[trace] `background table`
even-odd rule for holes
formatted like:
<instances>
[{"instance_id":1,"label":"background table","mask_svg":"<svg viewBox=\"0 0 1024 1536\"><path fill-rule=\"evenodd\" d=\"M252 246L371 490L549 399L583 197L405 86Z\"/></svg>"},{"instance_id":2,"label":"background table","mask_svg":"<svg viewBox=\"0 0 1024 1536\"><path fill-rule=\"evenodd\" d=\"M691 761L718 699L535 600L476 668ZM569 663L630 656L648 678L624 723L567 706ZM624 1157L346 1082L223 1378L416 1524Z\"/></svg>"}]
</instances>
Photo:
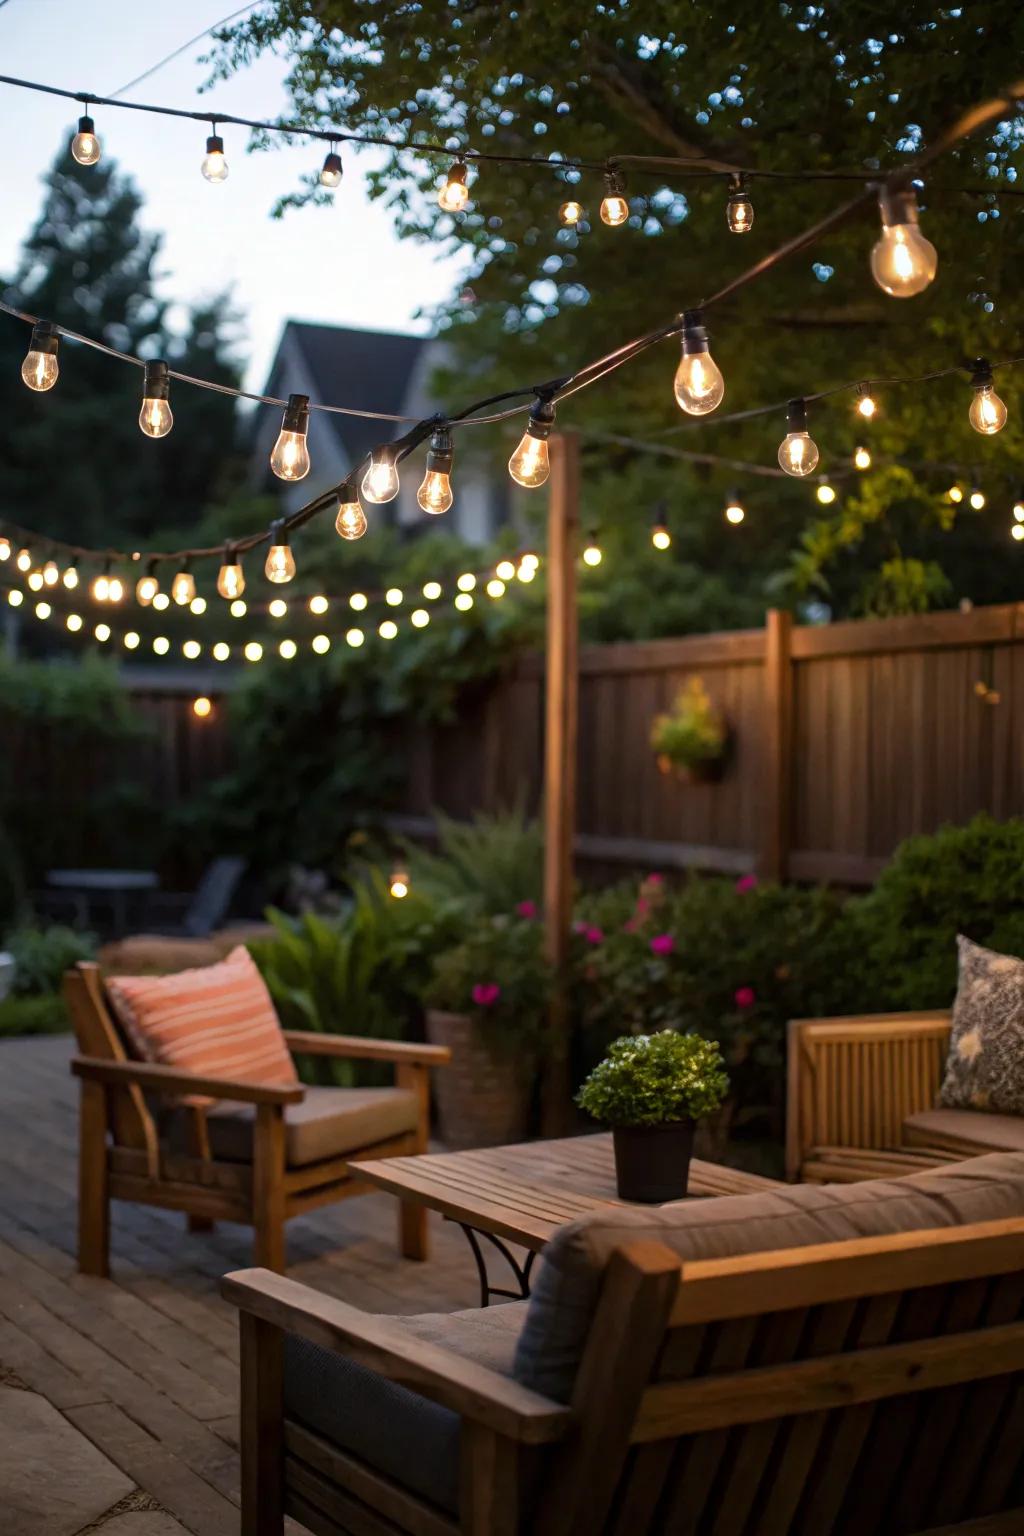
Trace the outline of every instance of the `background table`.
<instances>
[{"instance_id":1,"label":"background table","mask_svg":"<svg viewBox=\"0 0 1024 1536\"><path fill-rule=\"evenodd\" d=\"M158 889L159 877L153 870L86 869L56 869L46 872L47 887L67 892L75 904L76 917L83 927L88 925L92 898L99 897L109 901L113 925L118 935L123 935L127 927L127 898L132 894Z\"/></svg>"}]
</instances>

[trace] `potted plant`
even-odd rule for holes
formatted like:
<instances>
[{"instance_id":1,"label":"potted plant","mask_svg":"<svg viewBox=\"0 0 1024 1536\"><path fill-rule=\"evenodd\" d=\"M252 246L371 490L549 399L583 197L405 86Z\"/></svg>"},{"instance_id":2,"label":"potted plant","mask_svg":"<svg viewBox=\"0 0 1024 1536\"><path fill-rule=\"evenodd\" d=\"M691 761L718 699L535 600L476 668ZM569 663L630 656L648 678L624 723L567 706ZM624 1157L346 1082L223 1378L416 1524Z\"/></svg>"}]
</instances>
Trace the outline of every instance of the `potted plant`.
<instances>
[{"instance_id":1,"label":"potted plant","mask_svg":"<svg viewBox=\"0 0 1024 1536\"><path fill-rule=\"evenodd\" d=\"M425 994L427 1038L433 1043L447 1045L453 1054L449 1068L436 1075L435 1091L441 1140L451 1149L505 1144L527 1137L540 1044L546 1020L552 973L543 955L542 932L533 902L524 900L513 915L474 917L461 942L437 955Z\"/></svg>"},{"instance_id":2,"label":"potted plant","mask_svg":"<svg viewBox=\"0 0 1024 1536\"><path fill-rule=\"evenodd\" d=\"M644 1203L660 1203L685 1196L696 1121L718 1109L729 1087L718 1043L667 1028L659 1033L622 1036L612 1044L605 1059L591 1072L578 1093L577 1102L584 1111L612 1128L619 1198Z\"/></svg>"},{"instance_id":3,"label":"potted plant","mask_svg":"<svg viewBox=\"0 0 1024 1536\"><path fill-rule=\"evenodd\" d=\"M652 724L651 741L659 768L665 774L674 773L682 782L699 783L713 782L721 777L729 738L728 727L720 711L715 707L700 676L692 676L680 691L670 711L658 715Z\"/></svg>"}]
</instances>

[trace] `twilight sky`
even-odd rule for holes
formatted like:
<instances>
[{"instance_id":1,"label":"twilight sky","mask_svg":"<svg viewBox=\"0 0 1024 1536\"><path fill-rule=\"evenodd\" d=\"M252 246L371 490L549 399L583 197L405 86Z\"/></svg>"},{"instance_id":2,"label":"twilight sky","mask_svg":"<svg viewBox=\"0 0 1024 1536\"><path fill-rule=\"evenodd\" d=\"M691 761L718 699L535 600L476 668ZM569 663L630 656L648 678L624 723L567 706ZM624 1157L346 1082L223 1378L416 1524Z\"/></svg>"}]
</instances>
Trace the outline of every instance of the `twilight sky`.
<instances>
[{"instance_id":1,"label":"twilight sky","mask_svg":"<svg viewBox=\"0 0 1024 1536\"><path fill-rule=\"evenodd\" d=\"M445 297L458 279L457 262L438 259L429 245L397 240L387 214L364 196L363 180L372 152L345 152L346 176L332 208L291 211L279 222L268 215L277 195L296 186L302 170L321 163L325 148L314 143L248 156L244 151L248 131L228 126L223 131L230 176L222 186L209 185L200 174L206 125L113 109L93 113L105 152L129 172L145 196L144 226L163 234L161 291L165 297L188 302L230 286L247 319L248 387L261 387L283 322L289 317L379 329L423 330L415 312ZM166 6L123 0L9 0L0 6L0 72L108 96L177 47L230 12L232 0L177 0ZM77 104L0 85L0 143L4 144L3 217L0 221L0 274L13 271L20 243L40 210L42 175L73 132ZM198 94L206 69L194 62L209 45L198 44L125 95L130 100L269 118L284 108L284 62L269 58L207 95Z\"/></svg>"}]
</instances>

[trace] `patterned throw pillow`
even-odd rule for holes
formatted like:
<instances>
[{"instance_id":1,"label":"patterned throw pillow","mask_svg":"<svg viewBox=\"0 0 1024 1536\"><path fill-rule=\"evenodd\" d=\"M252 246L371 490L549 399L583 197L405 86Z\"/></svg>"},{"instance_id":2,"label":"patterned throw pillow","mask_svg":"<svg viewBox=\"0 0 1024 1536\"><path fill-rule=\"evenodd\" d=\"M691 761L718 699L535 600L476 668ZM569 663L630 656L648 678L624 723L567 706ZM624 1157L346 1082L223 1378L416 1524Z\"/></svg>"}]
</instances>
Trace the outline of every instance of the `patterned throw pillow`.
<instances>
[{"instance_id":1,"label":"patterned throw pillow","mask_svg":"<svg viewBox=\"0 0 1024 1536\"><path fill-rule=\"evenodd\" d=\"M959 981L953 1012L950 1050L939 1101L944 1107L985 1111L999 1114L1024 1115L1024 960L990 951L962 936L958 937Z\"/></svg>"},{"instance_id":2,"label":"patterned throw pillow","mask_svg":"<svg viewBox=\"0 0 1024 1536\"><path fill-rule=\"evenodd\" d=\"M268 1085L296 1083L297 1077L270 995L256 966L245 947L240 945L218 964L162 976L106 978L106 988L121 1023L137 1054L144 1060L211 1077ZM211 1102L191 1095L189 1103Z\"/></svg>"}]
</instances>

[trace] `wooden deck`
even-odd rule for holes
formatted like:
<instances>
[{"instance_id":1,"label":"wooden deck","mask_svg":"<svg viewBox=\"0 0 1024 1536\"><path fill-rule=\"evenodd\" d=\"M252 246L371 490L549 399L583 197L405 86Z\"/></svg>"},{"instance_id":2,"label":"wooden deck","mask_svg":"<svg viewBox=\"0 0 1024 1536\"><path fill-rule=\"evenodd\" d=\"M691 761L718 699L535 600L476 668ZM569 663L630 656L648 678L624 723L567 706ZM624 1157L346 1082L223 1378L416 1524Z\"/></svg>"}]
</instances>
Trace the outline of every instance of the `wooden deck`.
<instances>
[{"instance_id":1,"label":"wooden deck","mask_svg":"<svg viewBox=\"0 0 1024 1536\"><path fill-rule=\"evenodd\" d=\"M210 1235L189 1235L178 1214L114 1203L111 1281L78 1276L75 1268L77 1092L67 1068L73 1040L69 1037L0 1041L0 1381L6 1372L45 1397L149 1495L196 1536L234 1536L238 1528L237 1398L238 1356L236 1316L216 1292L222 1273L251 1264L249 1231L225 1223ZM388 1195L373 1195L325 1209L288 1224L289 1275L367 1310L394 1314L452 1310L478 1305L476 1277L468 1247L460 1231L431 1216L433 1256L425 1265L402 1260L396 1248L396 1204Z\"/></svg>"}]
</instances>

